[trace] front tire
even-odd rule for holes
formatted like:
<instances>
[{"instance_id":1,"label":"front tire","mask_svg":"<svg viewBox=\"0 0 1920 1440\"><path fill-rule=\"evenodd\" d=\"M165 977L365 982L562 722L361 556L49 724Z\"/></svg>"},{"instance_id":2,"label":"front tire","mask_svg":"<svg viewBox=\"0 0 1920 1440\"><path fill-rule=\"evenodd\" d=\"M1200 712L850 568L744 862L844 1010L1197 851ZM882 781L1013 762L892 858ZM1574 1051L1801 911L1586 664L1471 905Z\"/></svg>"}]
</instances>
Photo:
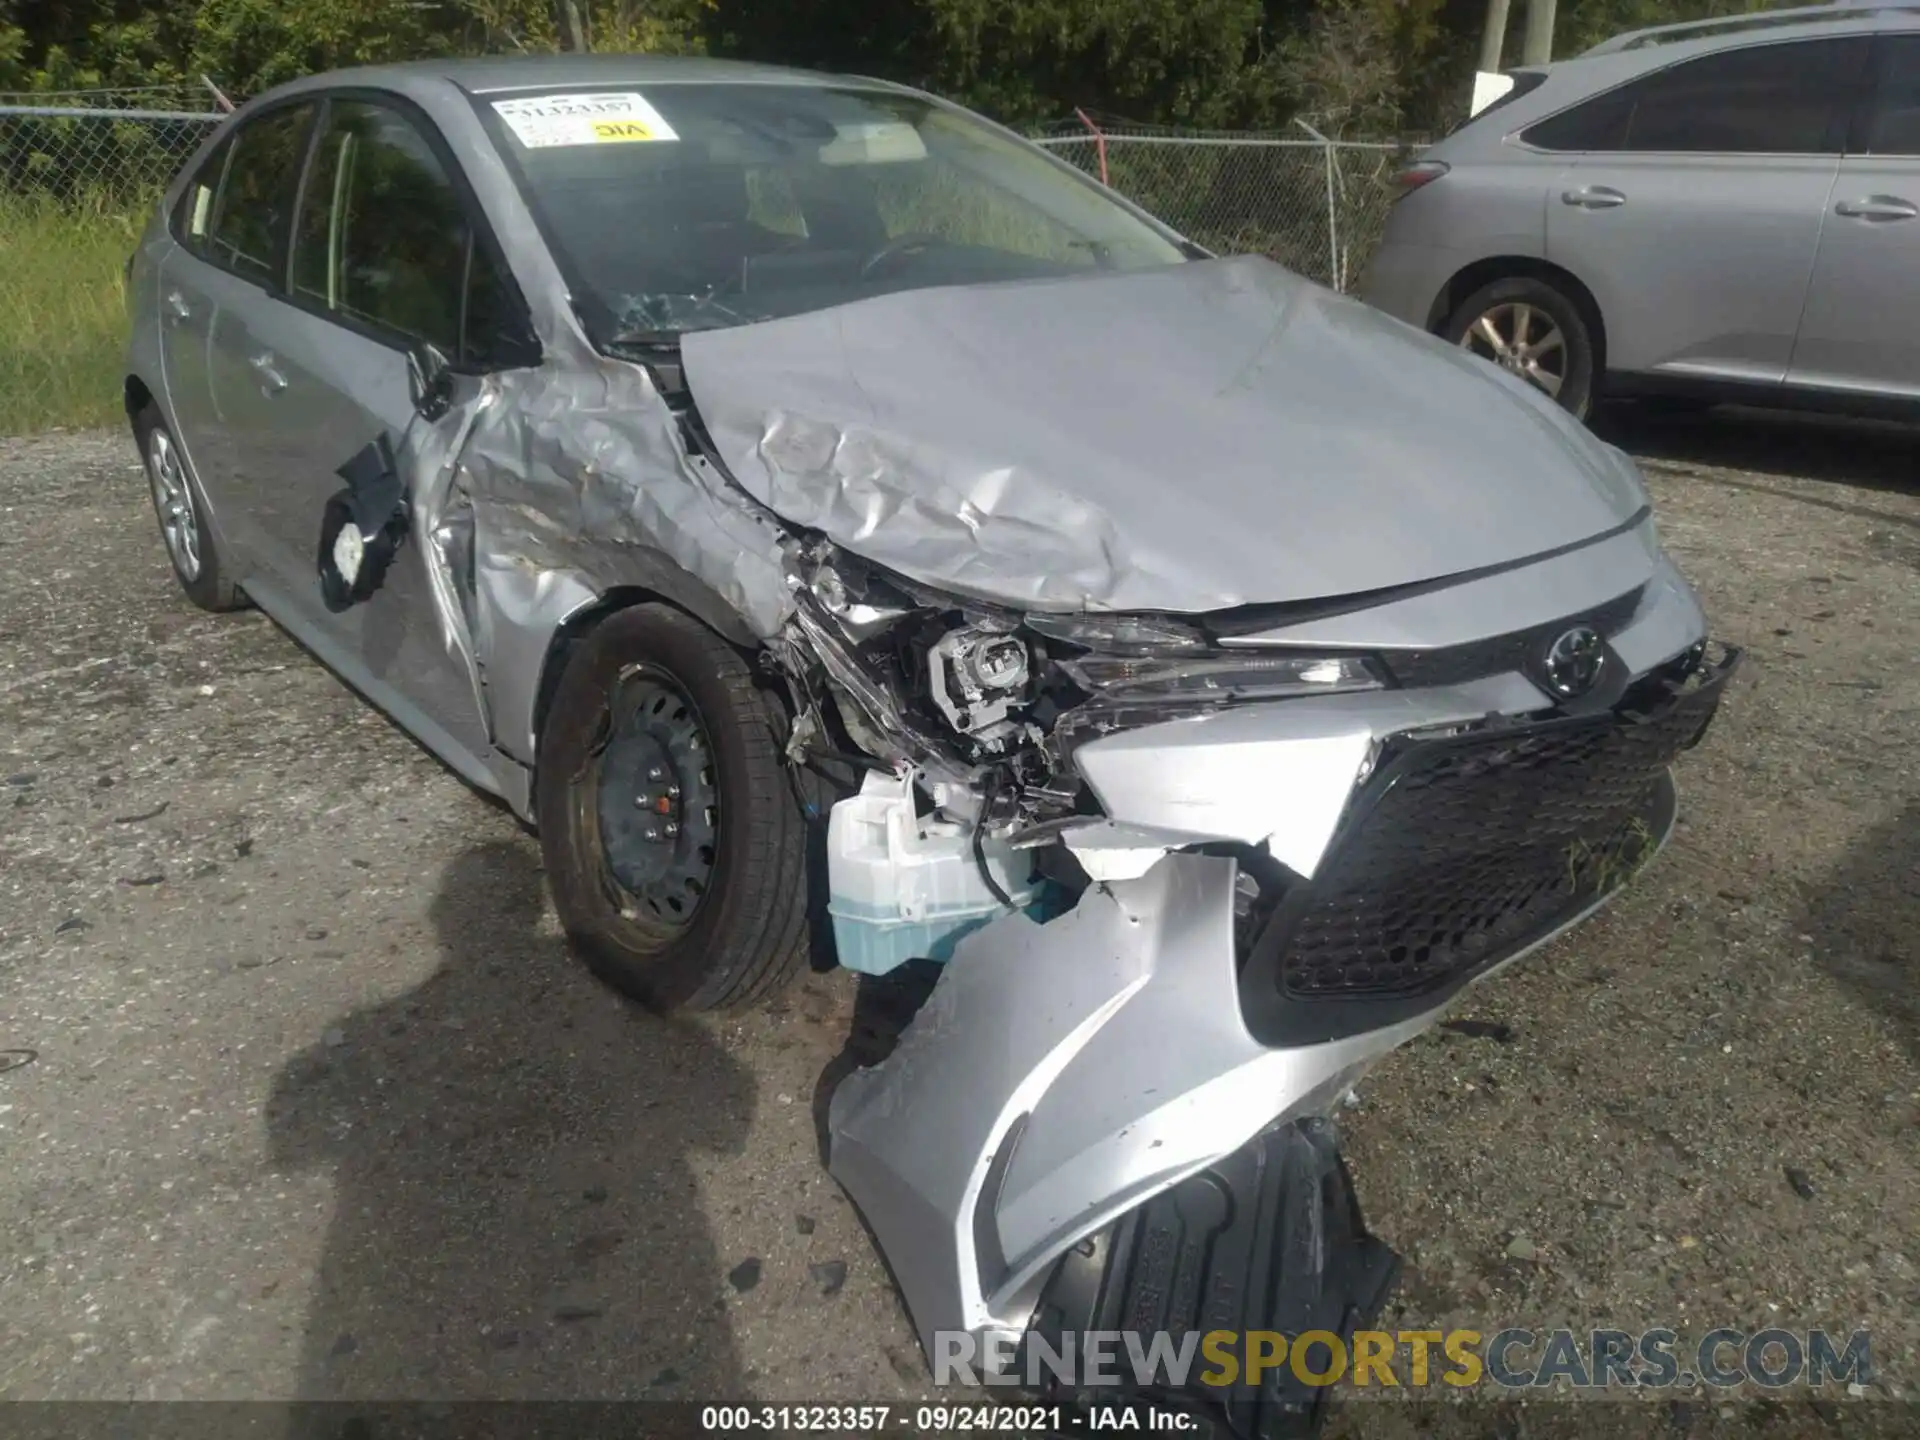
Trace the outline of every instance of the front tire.
<instances>
[{"instance_id":1,"label":"front tire","mask_svg":"<svg viewBox=\"0 0 1920 1440\"><path fill-rule=\"evenodd\" d=\"M1490 283L1473 293L1455 309L1443 328L1443 337L1534 386L1578 419L1586 420L1596 393L1595 348L1591 331L1579 305L1548 281L1518 275Z\"/></svg>"},{"instance_id":2,"label":"front tire","mask_svg":"<svg viewBox=\"0 0 1920 1440\"><path fill-rule=\"evenodd\" d=\"M191 602L201 609L218 613L244 608L246 601L226 574L183 452L156 405L150 402L133 417L133 428L149 483L150 496L168 557L180 586Z\"/></svg>"},{"instance_id":3,"label":"front tire","mask_svg":"<svg viewBox=\"0 0 1920 1440\"><path fill-rule=\"evenodd\" d=\"M569 658L543 726L536 779L536 815L551 893L570 942L593 971L612 986L657 1012L740 1008L765 999L787 984L807 961L806 825L780 753L781 709L758 688L740 652L684 613L655 603L619 611L592 630Z\"/></svg>"}]
</instances>

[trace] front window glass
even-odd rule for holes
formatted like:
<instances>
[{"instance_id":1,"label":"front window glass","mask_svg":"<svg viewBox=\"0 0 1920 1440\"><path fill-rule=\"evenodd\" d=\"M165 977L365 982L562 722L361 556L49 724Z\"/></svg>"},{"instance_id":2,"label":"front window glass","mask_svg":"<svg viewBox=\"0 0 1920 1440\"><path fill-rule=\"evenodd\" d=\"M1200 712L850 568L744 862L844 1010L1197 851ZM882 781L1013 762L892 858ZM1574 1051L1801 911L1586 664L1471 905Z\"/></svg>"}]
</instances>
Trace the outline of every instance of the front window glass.
<instances>
[{"instance_id":1,"label":"front window glass","mask_svg":"<svg viewBox=\"0 0 1920 1440\"><path fill-rule=\"evenodd\" d=\"M1164 266L1186 258L1177 242L1121 206L1102 188L970 117L909 95L819 86L671 84L478 99L481 116L514 164L597 340L738 324L818 309L894 290Z\"/></svg>"},{"instance_id":2,"label":"front window glass","mask_svg":"<svg viewBox=\"0 0 1920 1440\"><path fill-rule=\"evenodd\" d=\"M291 268L293 293L303 300L364 325L435 345L453 362L486 366L500 340L515 328L512 295L478 240L460 195L430 143L409 119L390 107L356 100L332 103L310 173L295 236Z\"/></svg>"},{"instance_id":3,"label":"front window glass","mask_svg":"<svg viewBox=\"0 0 1920 1440\"><path fill-rule=\"evenodd\" d=\"M1865 138L1864 152L1875 155L1920 156L1920 36L1886 36L1881 38L1881 68L1875 103Z\"/></svg>"}]
</instances>

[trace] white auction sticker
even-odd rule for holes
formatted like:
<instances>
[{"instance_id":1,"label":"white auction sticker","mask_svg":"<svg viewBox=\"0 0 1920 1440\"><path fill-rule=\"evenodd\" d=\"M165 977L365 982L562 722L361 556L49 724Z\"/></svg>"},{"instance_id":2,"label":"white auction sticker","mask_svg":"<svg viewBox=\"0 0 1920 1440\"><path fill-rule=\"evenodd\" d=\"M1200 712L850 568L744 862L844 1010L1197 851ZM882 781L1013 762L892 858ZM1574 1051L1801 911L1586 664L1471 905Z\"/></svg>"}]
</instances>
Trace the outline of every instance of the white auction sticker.
<instances>
[{"instance_id":1,"label":"white auction sticker","mask_svg":"<svg viewBox=\"0 0 1920 1440\"><path fill-rule=\"evenodd\" d=\"M613 143L678 140L676 132L643 96L635 92L553 95L494 101L492 106L523 146L528 149Z\"/></svg>"}]
</instances>

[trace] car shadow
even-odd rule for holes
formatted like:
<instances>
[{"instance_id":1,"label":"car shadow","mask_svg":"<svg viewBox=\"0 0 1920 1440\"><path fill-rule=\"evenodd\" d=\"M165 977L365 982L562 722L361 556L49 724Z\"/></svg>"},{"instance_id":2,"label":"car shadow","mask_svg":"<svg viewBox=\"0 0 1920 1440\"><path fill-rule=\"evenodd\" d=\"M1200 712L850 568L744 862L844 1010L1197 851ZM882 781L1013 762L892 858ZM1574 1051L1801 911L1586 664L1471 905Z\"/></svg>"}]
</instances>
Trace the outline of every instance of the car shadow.
<instances>
[{"instance_id":1,"label":"car shadow","mask_svg":"<svg viewBox=\"0 0 1920 1440\"><path fill-rule=\"evenodd\" d=\"M701 1152L737 1152L753 1119L751 1079L704 1029L649 1017L592 982L556 939L539 933L543 894L535 851L524 843L486 843L449 866L429 909L440 953L434 975L407 993L346 1015L280 1072L267 1115L276 1166L327 1170L333 1179L333 1212L308 1307L297 1398L311 1400L742 1398L743 1376L727 1310L724 1267L706 1222L693 1163ZM337 1434L339 1417L330 1409L292 1432Z\"/></svg>"},{"instance_id":2,"label":"car shadow","mask_svg":"<svg viewBox=\"0 0 1920 1440\"><path fill-rule=\"evenodd\" d=\"M1911 493L1920 488L1920 424L1738 406L1720 406L1694 411L1676 411L1657 404L1618 402L1603 407L1594 417L1593 429L1600 437L1642 459L1724 468L1778 477L1835 482L1862 489Z\"/></svg>"},{"instance_id":3,"label":"car shadow","mask_svg":"<svg viewBox=\"0 0 1920 1440\"><path fill-rule=\"evenodd\" d=\"M1920 801L1911 801L1891 819L1869 829L1847 853L1822 886L1808 895L1801 933L1811 936L1815 961L1869 1009L1890 1019L1910 1052L1920 1061L1920 940L1920 833Z\"/></svg>"}]
</instances>

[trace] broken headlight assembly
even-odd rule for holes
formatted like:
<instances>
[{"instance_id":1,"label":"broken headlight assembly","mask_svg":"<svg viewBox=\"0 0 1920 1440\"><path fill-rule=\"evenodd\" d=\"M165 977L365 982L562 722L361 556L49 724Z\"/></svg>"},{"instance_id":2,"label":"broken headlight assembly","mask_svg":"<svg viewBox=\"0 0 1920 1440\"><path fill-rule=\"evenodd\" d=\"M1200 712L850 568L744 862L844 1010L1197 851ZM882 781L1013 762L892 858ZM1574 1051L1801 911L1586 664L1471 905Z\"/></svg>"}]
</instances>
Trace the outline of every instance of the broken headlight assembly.
<instances>
[{"instance_id":1,"label":"broken headlight assembly","mask_svg":"<svg viewBox=\"0 0 1920 1440\"><path fill-rule=\"evenodd\" d=\"M883 729L899 739L938 745L947 761L974 768L1037 753L1043 769L1069 771L1072 747L1099 734L1202 713L1233 704L1381 689L1389 682L1373 660L1364 655L1221 648L1197 623L1168 615L1019 613L926 589L829 549L815 552L813 565L795 574L809 635L827 671L842 691L853 678L861 730ZM925 760L926 756L890 753L880 758Z\"/></svg>"},{"instance_id":2,"label":"broken headlight assembly","mask_svg":"<svg viewBox=\"0 0 1920 1440\"><path fill-rule=\"evenodd\" d=\"M1383 685L1366 658L1352 656L1211 654L1173 657L1088 655L1059 661L1063 671L1097 697L1113 700L1158 699L1176 703L1183 700L1216 703L1378 689Z\"/></svg>"},{"instance_id":3,"label":"broken headlight assembly","mask_svg":"<svg viewBox=\"0 0 1920 1440\"><path fill-rule=\"evenodd\" d=\"M1234 704L1381 689L1389 682L1375 661L1365 655L1292 651L1225 650L1196 627L1162 616L1032 616L1027 624L1052 641L1053 665L1083 698L1064 710L1050 740L1059 762L1066 766L1076 745L1102 734L1205 713Z\"/></svg>"}]
</instances>

